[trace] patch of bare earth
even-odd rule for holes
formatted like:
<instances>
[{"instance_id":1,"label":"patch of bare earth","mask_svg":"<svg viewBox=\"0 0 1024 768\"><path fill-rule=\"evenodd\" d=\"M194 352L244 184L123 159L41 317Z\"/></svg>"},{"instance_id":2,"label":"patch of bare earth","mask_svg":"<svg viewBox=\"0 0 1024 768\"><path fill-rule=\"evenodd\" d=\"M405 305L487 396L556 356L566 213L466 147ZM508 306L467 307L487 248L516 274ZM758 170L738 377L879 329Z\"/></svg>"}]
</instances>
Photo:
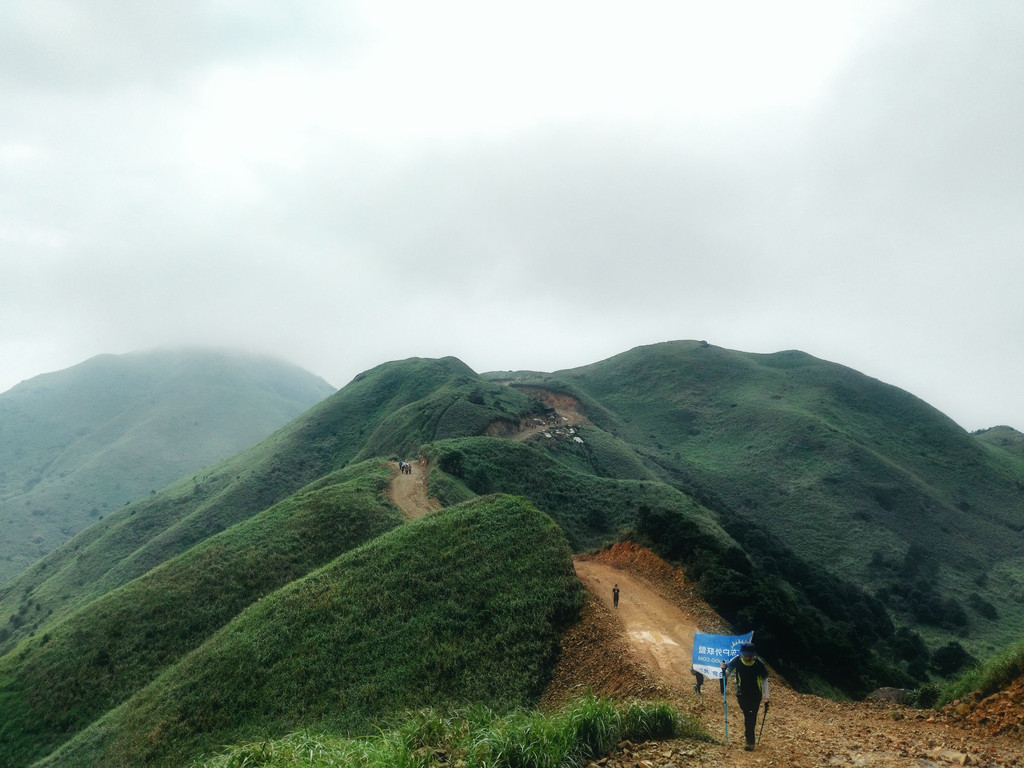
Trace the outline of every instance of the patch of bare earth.
<instances>
[{"instance_id":1,"label":"patch of bare earth","mask_svg":"<svg viewBox=\"0 0 1024 768\"><path fill-rule=\"evenodd\" d=\"M954 722L962 722L981 729L992 735L1004 735L1015 737L1024 744L1024 677L1020 677L1005 690L983 697L976 693L962 701L953 702L943 710L945 715Z\"/></svg>"},{"instance_id":2,"label":"patch of bare earth","mask_svg":"<svg viewBox=\"0 0 1024 768\"><path fill-rule=\"evenodd\" d=\"M690 665L694 632L729 633L728 626L699 597L681 572L635 544L621 543L595 555L577 557L574 567L590 594L580 622L565 634L561 658L542 704L553 708L586 691L621 699L663 699L700 719L715 741L672 740L639 744L626 744L592 764L604 768L666 768L726 766L753 768L761 766L863 768L925 768L955 765L994 766L1024 766L1019 720L1001 731L990 723L1023 717L1020 686L983 702L961 703L959 715L952 707L942 712L920 711L888 703L840 703L796 692L774 675L771 700L760 743L753 752L743 751L742 720L731 692L728 701L728 743L725 738L725 706L716 681L706 681L701 696L694 691ZM620 589L619 606L613 606L611 589L617 583Z\"/></svg>"},{"instance_id":3,"label":"patch of bare earth","mask_svg":"<svg viewBox=\"0 0 1024 768\"><path fill-rule=\"evenodd\" d=\"M574 427L590 424L577 401L571 396L537 387L519 386L518 390L526 394L533 400L542 404L545 410L543 414L524 419L516 425L510 425L505 422L496 422L488 427L485 434L521 442L536 438L546 437L550 439L570 437L574 435Z\"/></svg>"}]
</instances>

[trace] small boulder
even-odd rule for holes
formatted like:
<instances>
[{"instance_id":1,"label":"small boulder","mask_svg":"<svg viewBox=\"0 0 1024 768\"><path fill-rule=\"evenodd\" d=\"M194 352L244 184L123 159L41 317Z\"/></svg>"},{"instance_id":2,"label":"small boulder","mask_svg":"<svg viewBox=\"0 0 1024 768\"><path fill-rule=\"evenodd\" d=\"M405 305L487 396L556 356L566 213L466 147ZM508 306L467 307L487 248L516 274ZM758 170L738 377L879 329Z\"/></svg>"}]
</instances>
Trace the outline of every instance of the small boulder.
<instances>
[{"instance_id":1,"label":"small boulder","mask_svg":"<svg viewBox=\"0 0 1024 768\"><path fill-rule=\"evenodd\" d=\"M913 692L911 689L888 687L883 687L871 692L867 697L869 701L899 704L903 705L907 704Z\"/></svg>"}]
</instances>

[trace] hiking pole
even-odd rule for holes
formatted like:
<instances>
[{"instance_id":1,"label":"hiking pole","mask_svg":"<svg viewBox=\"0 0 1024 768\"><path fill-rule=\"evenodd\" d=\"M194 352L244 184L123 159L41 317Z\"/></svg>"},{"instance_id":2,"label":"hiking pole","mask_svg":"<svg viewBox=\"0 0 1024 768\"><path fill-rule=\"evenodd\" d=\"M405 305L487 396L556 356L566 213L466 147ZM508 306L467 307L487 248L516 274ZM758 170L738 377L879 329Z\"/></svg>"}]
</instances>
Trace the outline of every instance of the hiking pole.
<instances>
[{"instance_id":1,"label":"hiking pole","mask_svg":"<svg viewBox=\"0 0 1024 768\"><path fill-rule=\"evenodd\" d=\"M723 697L724 727L725 742L727 745L729 740L728 731L728 708L727 704L726 681L727 675L723 675L721 682L721 685Z\"/></svg>"},{"instance_id":2,"label":"hiking pole","mask_svg":"<svg viewBox=\"0 0 1024 768\"><path fill-rule=\"evenodd\" d=\"M757 740L758 745L759 744L763 733L764 723L768 712L770 701L765 700L764 705L764 710L762 718L762 722L760 728Z\"/></svg>"}]
</instances>

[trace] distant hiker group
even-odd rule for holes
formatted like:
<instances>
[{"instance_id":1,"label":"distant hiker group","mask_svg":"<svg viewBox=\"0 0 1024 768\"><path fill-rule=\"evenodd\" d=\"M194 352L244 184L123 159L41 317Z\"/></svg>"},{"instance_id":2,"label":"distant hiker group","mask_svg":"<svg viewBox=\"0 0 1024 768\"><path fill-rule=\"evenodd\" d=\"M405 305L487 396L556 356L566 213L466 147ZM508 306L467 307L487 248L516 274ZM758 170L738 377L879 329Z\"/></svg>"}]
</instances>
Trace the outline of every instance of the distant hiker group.
<instances>
[{"instance_id":1,"label":"distant hiker group","mask_svg":"<svg viewBox=\"0 0 1024 768\"><path fill-rule=\"evenodd\" d=\"M404 474L412 474L411 463L400 460L398 464L400 471Z\"/></svg>"}]
</instances>

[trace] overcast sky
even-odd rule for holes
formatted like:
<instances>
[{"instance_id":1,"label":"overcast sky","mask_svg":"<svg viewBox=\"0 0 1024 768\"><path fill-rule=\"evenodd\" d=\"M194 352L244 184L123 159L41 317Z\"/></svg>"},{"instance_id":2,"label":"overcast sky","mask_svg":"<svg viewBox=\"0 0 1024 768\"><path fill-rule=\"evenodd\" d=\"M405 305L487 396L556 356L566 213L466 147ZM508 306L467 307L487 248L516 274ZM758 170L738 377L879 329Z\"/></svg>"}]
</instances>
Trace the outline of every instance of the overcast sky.
<instances>
[{"instance_id":1,"label":"overcast sky","mask_svg":"<svg viewBox=\"0 0 1024 768\"><path fill-rule=\"evenodd\" d=\"M595 362L642 344L689 338L751 353L800 349L909 390L971 430L1005 423L1024 431L1024 6L1019 0L773 0L585 2L180 0L151 4L116 0L3 0L0 44L0 392L40 373L70 367L94 355L182 344L228 345L281 356L342 387L357 373L389 360L454 355L479 372L510 369L556 370Z\"/></svg>"}]
</instances>

